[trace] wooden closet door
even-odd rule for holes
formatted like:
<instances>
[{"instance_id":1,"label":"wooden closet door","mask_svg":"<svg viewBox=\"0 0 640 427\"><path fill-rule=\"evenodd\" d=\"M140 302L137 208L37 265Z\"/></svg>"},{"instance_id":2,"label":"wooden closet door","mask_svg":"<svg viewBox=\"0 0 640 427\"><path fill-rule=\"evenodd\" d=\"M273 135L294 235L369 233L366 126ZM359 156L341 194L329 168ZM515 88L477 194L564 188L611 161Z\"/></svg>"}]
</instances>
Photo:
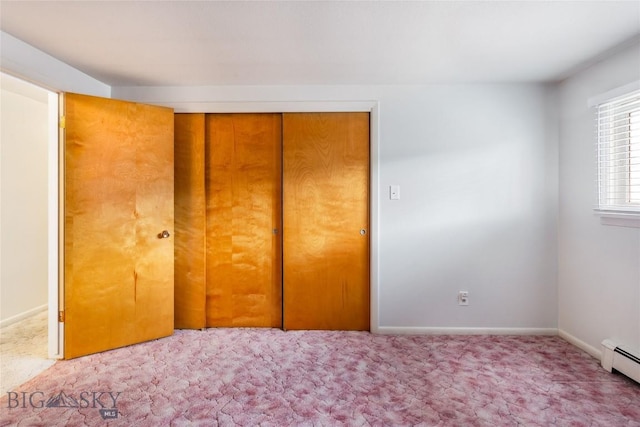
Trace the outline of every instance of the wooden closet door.
<instances>
[{"instance_id":1,"label":"wooden closet door","mask_svg":"<svg viewBox=\"0 0 640 427\"><path fill-rule=\"evenodd\" d=\"M288 113L283 115L283 221L284 329L298 329L369 330L369 122L369 113Z\"/></svg>"},{"instance_id":2,"label":"wooden closet door","mask_svg":"<svg viewBox=\"0 0 640 427\"><path fill-rule=\"evenodd\" d=\"M206 261L205 257L206 245L206 205L205 182L205 114L175 114L175 121L175 298L174 302L175 312L175 328L183 328L200 329L206 327Z\"/></svg>"},{"instance_id":3,"label":"wooden closet door","mask_svg":"<svg viewBox=\"0 0 640 427\"><path fill-rule=\"evenodd\" d=\"M71 358L171 335L173 331L173 276L174 172L173 110L165 108L75 94L64 94L64 109L66 117L64 136L64 358ZM160 238L162 230L167 230L169 236Z\"/></svg>"},{"instance_id":4,"label":"wooden closet door","mask_svg":"<svg viewBox=\"0 0 640 427\"><path fill-rule=\"evenodd\" d=\"M206 258L206 326L281 327L282 317L281 240L281 114L211 114L206 116L206 193L207 215Z\"/></svg>"}]
</instances>

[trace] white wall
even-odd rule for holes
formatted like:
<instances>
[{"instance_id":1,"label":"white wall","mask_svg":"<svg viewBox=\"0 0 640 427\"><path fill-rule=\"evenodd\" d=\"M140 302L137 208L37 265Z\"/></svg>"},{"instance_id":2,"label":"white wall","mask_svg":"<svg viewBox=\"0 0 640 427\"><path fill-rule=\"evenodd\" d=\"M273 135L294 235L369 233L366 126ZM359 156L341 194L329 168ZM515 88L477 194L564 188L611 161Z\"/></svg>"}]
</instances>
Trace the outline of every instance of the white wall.
<instances>
[{"instance_id":1,"label":"white wall","mask_svg":"<svg viewBox=\"0 0 640 427\"><path fill-rule=\"evenodd\" d=\"M640 229L603 225L592 209L597 205L596 192L597 181L593 115L587 105L588 99L640 79L640 43L635 45L569 78L559 86L560 112L560 194L559 227L559 327L562 334L575 341L595 355L599 354L601 341L610 338L640 350Z\"/></svg>"},{"instance_id":2,"label":"white wall","mask_svg":"<svg viewBox=\"0 0 640 427\"><path fill-rule=\"evenodd\" d=\"M6 73L37 84L40 86L56 92L74 92L91 95L110 97L111 87L95 79L59 60L39 50L4 32L0 31L0 70Z\"/></svg>"},{"instance_id":3,"label":"white wall","mask_svg":"<svg viewBox=\"0 0 640 427\"><path fill-rule=\"evenodd\" d=\"M557 141L544 110L551 105L545 88L537 86L515 86L456 86L415 89L409 88L395 89L392 96L383 98L381 124L381 193L386 193L386 184L401 184L402 201L394 202L382 196L381 225L380 323L382 327L476 328L555 328L557 324L555 228L557 195ZM470 306L458 307L456 298L459 290L469 290Z\"/></svg>"},{"instance_id":4,"label":"white wall","mask_svg":"<svg viewBox=\"0 0 640 427\"><path fill-rule=\"evenodd\" d=\"M171 106L180 111L247 111L261 104L297 103L307 101L379 101L379 212L379 233L371 235L378 238L379 258L379 330L393 332L454 332L460 327L466 332L489 330L499 333L501 328L523 332L554 332L557 325L557 254L556 247L557 189L557 139L554 95L551 90L541 85L491 85L279 87L222 87L174 88L112 87L112 97ZM389 184L401 184L401 201L390 201L387 194ZM469 290L471 304L467 307L457 306L457 290Z\"/></svg>"},{"instance_id":5,"label":"white wall","mask_svg":"<svg viewBox=\"0 0 640 427\"><path fill-rule=\"evenodd\" d=\"M511 331L555 331L557 324L557 124L553 91L542 85L343 86L217 87L110 88L2 32L1 64L3 69L46 85L51 88L173 106L179 111L251 110L253 104L335 101L379 101L379 154L379 204L373 207L379 220L379 229L376 233L379 252L378 279L379 312L378 325L384 331L446 332L483 330L497 332L503 327ZM456 297L459 289L469 290L471 302L468 307L458 307ZM388 201L389 184L401 184L402 200Z\"/></svg>"},{"instance_id":6,"label":"white wall","mask_svg":"<svg viewBox=\"0 0 640 427\"><path fill-rule=\"evenodd\" d=\"M48 140L49 136L48 121L48 92L3 75L0 79L0 198L1 202L0 221L0 321L5 323L43 308L47 304L48 244Z\"/></svg>"}]
</instances>

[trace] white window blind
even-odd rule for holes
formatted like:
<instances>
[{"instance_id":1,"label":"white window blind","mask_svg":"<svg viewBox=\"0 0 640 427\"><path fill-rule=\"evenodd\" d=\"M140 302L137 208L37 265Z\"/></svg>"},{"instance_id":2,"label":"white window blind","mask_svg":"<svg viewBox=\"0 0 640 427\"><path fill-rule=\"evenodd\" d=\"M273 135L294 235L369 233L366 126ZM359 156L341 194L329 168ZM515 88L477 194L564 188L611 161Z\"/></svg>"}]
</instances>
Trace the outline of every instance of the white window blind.
<instances>
[{"instance_id":1,"label":"white window blind","mask_svg":"<svg viewBox=\"0 0 640 427\"><path fill-rule=\"evenodd\" d=\"M597 105L597 140L599 209L605 211L640 213L640 89L603 103Z\"/></svg>"}]
</instances>

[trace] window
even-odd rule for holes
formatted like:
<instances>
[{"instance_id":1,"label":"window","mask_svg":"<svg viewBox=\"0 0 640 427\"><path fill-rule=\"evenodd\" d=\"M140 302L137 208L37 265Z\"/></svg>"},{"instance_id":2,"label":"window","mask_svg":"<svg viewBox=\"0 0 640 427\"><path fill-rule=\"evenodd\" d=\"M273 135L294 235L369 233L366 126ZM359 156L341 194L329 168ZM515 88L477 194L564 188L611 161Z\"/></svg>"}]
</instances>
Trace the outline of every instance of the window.
<instances>
[{"instance_id":1,"label":"window","mask_svg":"<svg viewBox=\"0 0 640 427\"><path fill-rule=\"evenodd\" d=\"M600 210L624 213L632 213L640 215L640 89L627 94L597 105L597 135L598 173L598 204Z\"/></svg>"}]
</instances>

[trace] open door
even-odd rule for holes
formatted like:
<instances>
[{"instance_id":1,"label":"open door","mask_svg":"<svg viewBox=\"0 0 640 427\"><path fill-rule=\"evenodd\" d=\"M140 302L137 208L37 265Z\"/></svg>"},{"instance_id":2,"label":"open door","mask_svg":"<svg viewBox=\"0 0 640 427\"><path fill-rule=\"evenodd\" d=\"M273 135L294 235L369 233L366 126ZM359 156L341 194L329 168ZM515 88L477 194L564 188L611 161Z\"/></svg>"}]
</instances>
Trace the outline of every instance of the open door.
<instances>
[{"instance_id":1,"label":"open door","mask_svg":"<svg viewBox=\"0 0 640 427\"><path fill-rule=\"evenodd\" d=\"M172 109L69 93L63 95L64 121L63 130L64 156L64 222L63 303L61 319L64 323L64 357L68 359L171 335L174 324L174 245L173 241L174 215L174 117Z\"/></svg>"}]
</instances>

